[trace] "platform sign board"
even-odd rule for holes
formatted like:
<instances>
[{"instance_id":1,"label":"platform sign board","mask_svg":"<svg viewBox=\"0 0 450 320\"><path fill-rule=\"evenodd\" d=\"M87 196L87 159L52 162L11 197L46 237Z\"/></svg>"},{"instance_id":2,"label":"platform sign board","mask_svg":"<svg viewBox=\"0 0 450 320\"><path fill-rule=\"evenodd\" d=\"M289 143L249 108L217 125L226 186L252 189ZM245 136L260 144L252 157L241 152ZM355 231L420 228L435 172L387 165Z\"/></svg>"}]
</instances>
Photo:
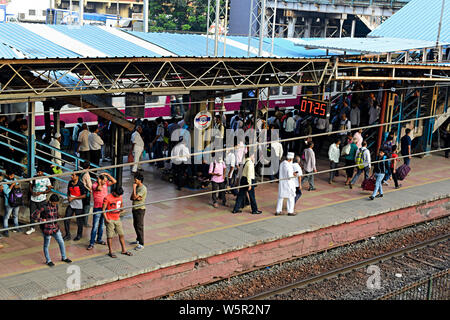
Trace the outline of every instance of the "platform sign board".
<instances>
[{"instance_id":1,"label":"platform sign board","mask_svg":"<svg viewBox=\"0 0 450 320\"><path fill-rule=\"evenodd\" d=\"M201 111L195 116L194 120L194 124L197 129L203 130L208 129L212 122L212 114L207 111Z\"/></svg>"},{"instance_id":2,"label":"platform sign board","mask_svg":"<svg viewBox=\"0 0 450 320\"><path fill-rule=\"evenodd\" d=\"M126 93L125 98L125 115L129 117L138 118L144 118L145 116L145 98L144 94L140 93Z\"/></svg>"}]
</instances>

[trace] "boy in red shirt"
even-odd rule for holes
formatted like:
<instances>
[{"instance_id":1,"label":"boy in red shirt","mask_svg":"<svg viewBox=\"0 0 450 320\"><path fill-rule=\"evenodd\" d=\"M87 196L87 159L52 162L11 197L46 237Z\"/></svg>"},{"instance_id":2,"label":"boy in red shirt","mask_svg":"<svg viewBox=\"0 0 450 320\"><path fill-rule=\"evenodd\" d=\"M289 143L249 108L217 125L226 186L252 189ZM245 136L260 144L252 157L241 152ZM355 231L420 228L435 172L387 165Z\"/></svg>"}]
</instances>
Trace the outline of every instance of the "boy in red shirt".
<instances>
[{"instance_id":1,"label":"boy in red shirt","mask_svg":"<svg viewBox=\"0 0 450 320\"><path fill-rule=\"evenodd\" d=\"M118 186L114 190L111 194L109 194L104 198L102 211L106 226L107 240L109 251L108 255L112 258L117 258L117 256L112 253L112 239L115 235L117 233L119 237L119 241L121 245L122 251L121 253L125 255L132 256L132 253L127 251L125 247L124 236L123 228L120 219L120 213L124 210L113 210L115 209L119 209L123 207L123 198L122 200L123 191L122 187Z\"/></svg>"}]
</instances>

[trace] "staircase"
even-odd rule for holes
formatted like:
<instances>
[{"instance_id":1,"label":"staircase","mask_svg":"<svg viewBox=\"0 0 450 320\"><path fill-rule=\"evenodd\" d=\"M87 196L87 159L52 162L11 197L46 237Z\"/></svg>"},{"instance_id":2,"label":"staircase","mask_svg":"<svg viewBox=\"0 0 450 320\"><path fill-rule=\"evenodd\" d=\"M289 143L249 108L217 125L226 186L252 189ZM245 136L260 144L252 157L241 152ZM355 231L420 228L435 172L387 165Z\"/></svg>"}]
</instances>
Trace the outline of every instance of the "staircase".
<instances>
[{"instance_id":1,"label":"staircase","mask_svg":"<svg viewBox=\"0 0 450 320\"><path fill-rule=\"evenodd\" d=\"M84 95L80 96L68 96L64 97L64 102L83 108L126 129L130 131L134 130L134 124L127 120L126 121L125 115L110 104L98 95ZM77 79L69 74L65 74L61 72L56 71L51 74L50 78L44 78L29 72L28 74L24 74L25 79L31 83L33 83L37 86L44 88L48 86L50 82L59 79L58 81L59 85L70 87L80 86ZM87 86L89 85L85 84L83 85Z\"/></svg>"},{"instance_id":2,"label":"staircase","mask_svg":"<svg viewBox=\"0 0 450 320\"><path fill-rule=\"evenodd\" d=\"M85 160L77 157L65 151L58 149L39 141L35 141L34 154L30 149L28 136L18 132L14 131L0 125L0 145L13 149L13 152L19 152L24 154L28 162L32 160L28 158L30 155L34 158L33 163L41 163L48 166L57 166L61 168L63 172L71 172L81 170L80 164L85 162ZM16 174L19 178L26 177L30 177L29 166L25 164L17 162L11 159L11 156L7 157L0 155L0 160L2 160L4 164L3 168L0 169L3 173L8 166L15 168ZM51 190L63 197L67 197L67 185L70 179L69 175L62 177L54 177L60 187ZM53 150L61 154L61 158L57 158L51 154ZM90 163L91 168L100 168L96 164ZM10 143L16 143L21 144L21 147L16 146ZM55 162L55 160L61 161L61 165ZM51 175L48 172L44 175ZM93 181L96 179L90 177ZM107 171L111 173L109 170L104 170Z\"/></svg>"},{"instance_id":3,"label":"staircase","mask_svg":"<svg viewBox=\"0 0 450 320\"><path fill-rule=\"evenodd\" d=\"M436 119L431 120L432 124L430 126L430 120L413 120L416 118L424 117L430 115L430 109L433 97L433 90L423 88L421 94L416 94L416 89L410 89L406 91L404 101L399 100L393 105L392 114L392 119L389 121L389 110L387 110L385 122L398 121L411 119L411 122L404 122L385 127L382 142L387 138L388 132L394 132L394 141L400 144L400 139L404 134L406 128L412 129L413 134L413 138L419 138L423 136L428 136L427 129L433 133L437 131L442 124L450 117L450 109L445 112L446 100L449 96L442 92L438 95L435 114L443 114ZM378 128L370 128L363 131L362 135L367 142L369 149L375 146L377 142L378 132ZM342 98L342 92L330 98L333 106ZM343 91L351 90L353 85L348 85ZM418 149L427 149L424 147Z\"/></svg>"},{"instance_id":4,"label":"staircase","mask_svg":"<svg viewBox=\"0 0 450 320\"><path fill-rule=\"evenodd\" d=\"M441 92L437 97L435 114L443 114L436 119L432 119L414 120L417 118L425 117L430 115L433 96L433 88L419 89L419 94L415 94L417 89L411 89L407 91L404 101L398 101L394 107L392 121L398 121L411 119L411 121L394 124L390 126L385 127L384 141L388 132L394 132L394 141L400 142L400 138L404 135L407 128L412 129L412 138L418 138L423 142L417 144L416 153L427 149L427 140L431 139L433 134L450 116L449 110L444 114L447 96ZM376 138L376 134L370 137L370 145L374 145ZM387 117L386 122L389 122Z\"/></svg>"}]
</instances>

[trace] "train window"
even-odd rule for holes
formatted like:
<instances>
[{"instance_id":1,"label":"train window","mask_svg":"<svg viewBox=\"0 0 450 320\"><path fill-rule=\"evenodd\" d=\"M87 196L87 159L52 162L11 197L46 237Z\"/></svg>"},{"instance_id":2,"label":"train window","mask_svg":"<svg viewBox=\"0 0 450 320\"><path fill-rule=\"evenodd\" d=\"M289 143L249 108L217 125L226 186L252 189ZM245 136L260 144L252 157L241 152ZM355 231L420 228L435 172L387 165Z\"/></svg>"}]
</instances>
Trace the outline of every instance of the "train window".
<instances>
[{"instance_id":1,"label":"train window","mask_svg":"<svg viewBox=\"0 0 450 320\"><path fill-rule=\"evenodd\" d=\"M145 95L145 101L146 105L148 103L158 103L159 101L159 96L147 95Z\"/></svg>"},{"instance_id":2,"label":"train window","mask_svg":"<svg viewBox=\"0 0 450 320\"><path fill-rule=\"evenodd\" d=\"M292 95L293 93L293 87L289 86L290 87L282 87L282 95Z\"/></svg>"},{"instance_id":3,"label":"train window","mask_svg":"<svg viewBox=\"0 0 450 320\"><path fill-rule=\"evenodd\" d=\"M280 87L271 87L269 88L270 96L275 96L279 95Z\"/></svg>"}]
</instances>

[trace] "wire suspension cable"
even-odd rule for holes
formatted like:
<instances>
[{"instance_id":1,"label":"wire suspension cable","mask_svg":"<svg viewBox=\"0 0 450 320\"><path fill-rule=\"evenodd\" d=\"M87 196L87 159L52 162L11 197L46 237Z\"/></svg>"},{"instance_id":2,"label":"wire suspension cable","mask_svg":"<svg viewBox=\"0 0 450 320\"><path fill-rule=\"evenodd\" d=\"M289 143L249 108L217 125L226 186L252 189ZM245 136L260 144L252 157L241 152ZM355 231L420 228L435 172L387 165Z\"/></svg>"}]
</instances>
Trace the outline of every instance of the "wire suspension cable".
<instances>
[{"instance_id":1,"label":"wire suspension cable","mask_svg":"<svg viewBox=\"0 0 450 320\"><path fill-rule=\"evenodd\" d=\"M348 129L339 130L328 132L296 137L276 140L281 143L293 141L308 138L323 136L327 136L339 133L346 133L349 131L357 131L355 130L374 128L414 121L436 118L442 115L446 115L447 113L440 114L415 118L393 121L381 124L376 124ZM133 162L113 165L95 168L85 169L75 171L49 175L47 177L49 178L72 175L73 173L78 174L88 172L93 172L131 166L138 164L144 164L176 159L187 157L180 154L180 156L171 156L160 158ZM190 158L206 154L230 151L235 149L235 147L229 147L227 148L222 148L195 152L190 154ZM249 148L255 148L261 145L266 145L272 143L272 141L264 141L250 144L243 146ZM39 179L39 177L32 177L28 178L23 178L14 181L17 182L27 182ZM12 184L13 182L5 182L8 184ZM256 131L252 129L255 133L256 136Z\"/></svg>"},{"instance_id":2,"label":"wire suspension cable","mask_svg":"<svg viewBox=\"0 0 450 320\"><path fill-rule=\"evenodd\" d=\"M165 202L191 198L210 194L215 193L238 189L265 184L298 178L299 177L292 177L258 182L251 184L242 185L235 187L229 188L203 192L194 194L152 201L145 203L144 205L147 206ZM107 210L89 213L68 217L60 218L49 221L32 223L23 225L16 227L12 227L0 229L0 232L34 226L41 225L46 223L50 223L62 221L79 218L101 213L105 213L114 211L118 211L118 209L111 209ZM404 156L399 156L395 158L390 158L382 160L371 161L371 165L372 164L389 161L390 160L397 159L397 160L408 157L416 156L443 151L450 150L450 147L447 148L442 148L413 154ZM320 171L301 175L304 176L317 175L339 170L344 170L350 168L354 168L358 166L358 164L353 165L341 167L332 169L328 169ZM124 210L128 210L138 206L142 206L143 204L137 204L120 208L120 211Z\"/></svg>"},{"instance_id":3,"label":"wire suspension cable","mask_svg":"<svg viewBox=\"0 0 450 320\"><path fill-rule=\"evenodd\" d=\"M144 107L151 108L158 108L165 107L167 103L154 104L152 103L151 107L145 104L141 105L135 105L118 107L114 106L104 107L96 107L95 110L105 110L127 108L140 108ZM392 91L392 89L380 88L373 90L355 90L337 91L332 93L336 95L347 93L360 93L377 92ZM74 108L71 110L60 110L36 112L37 115L43 115L47 113L71 114L78 111L82 111L89 112L89 109L78 108ZM437 85L408 87L399 88L395 87L395 92L405 90L422 89L438 87L441 88L450 86L450 84L437 84ZM178 106L182 106L191 103L208 103L212 98L208 100L202 100L190 102L182 102L170 103L170 105ZM323 96L323 93L303 93L299 96L304 97L308 97ZM23 112L12 112L8 113L2 113L2 115L6 115L10 116L17 115L23 115ZM242 98L241 101L250 101L259 100L255 97L251 98Z\"/></svg>"}]
</instances>

